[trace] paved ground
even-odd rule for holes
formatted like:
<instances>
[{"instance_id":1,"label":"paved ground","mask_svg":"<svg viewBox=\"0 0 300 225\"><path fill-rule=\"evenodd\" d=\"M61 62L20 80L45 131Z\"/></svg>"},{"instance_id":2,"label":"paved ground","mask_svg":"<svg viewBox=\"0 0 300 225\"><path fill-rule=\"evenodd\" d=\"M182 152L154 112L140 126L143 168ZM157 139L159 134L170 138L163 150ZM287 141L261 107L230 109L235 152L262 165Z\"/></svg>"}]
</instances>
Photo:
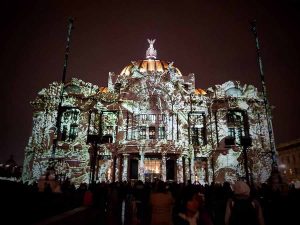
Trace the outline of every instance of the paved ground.
<instances>
[{"instance_id":1,"label":"paved ground","mask_svg":"<svg viewBox=\"0 0 300 225\"><path fill-rule=\"evenodd\" d=\"M121 221L117 222L117 215L112 215L114 214L110 213L109 212L107 216L103 215L101 215L101 211L99 208L93 207L88 207L82 206L54 216L48 217L50 218L43 219L38 222L31 224L34 225L122 225L122 222ZM124 221L123 224L124 225L127 225L128 223ZM134 225L135 224L130 224L130 225Z\"/></svg>"},{"instance_id":2,"label":"paved ground","mask_svg":"<svg viewBox=\"0 0 300 225\"><path fill-rule=\"evenodd\" d=\"M55 216L49 217L51 218L44 219L38 222L33 224L34 225L94 225L98 224L99 225L103 225L108 224L105 220L103 216L100 215L100 211L98 208L92 207L80 207L74 209Z\"/></svg>"}]
</instances>

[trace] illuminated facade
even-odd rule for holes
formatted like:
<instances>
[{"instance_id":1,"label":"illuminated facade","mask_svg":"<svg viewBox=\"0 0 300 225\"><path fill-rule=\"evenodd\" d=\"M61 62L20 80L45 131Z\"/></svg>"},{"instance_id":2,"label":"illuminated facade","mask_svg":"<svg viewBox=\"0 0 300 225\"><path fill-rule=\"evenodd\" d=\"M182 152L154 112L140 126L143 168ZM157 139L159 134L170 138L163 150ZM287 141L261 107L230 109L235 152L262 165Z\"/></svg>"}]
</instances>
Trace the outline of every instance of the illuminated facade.
<instances>
[{"instance_id":1,"label":"illuminated facade","mask_svg":"<svg viewBox=\"0 0 300 225\"><path fill-rule=\"evenodd\" d=\"M76 184L84 182L90 182L92 170L96 181L124 181L134 180L151 181L156 178L166 181L185 182L189 180L200 183L221 182L225 180L235 180L244 176L242 145L246 142L249 146L247 151L248 159L248 167L253 181L264 182L269 176L271 168L270 148L265 111L262 96L253 85L242 85L238 82L229 81L221 85L216 85L205 90L195 87L195 74L182 75L179 69L175 67L173 63L157 59L157 53L153 46L155 40L148 40L150 45L146 53L146 59L132 62L122 70L120 74L109 73L107 87L101 87L73 78L70 83L66 84L63 91L62 112L60 130L58 137L55 126L62 84L58 83L53 83L48 87L39 92L37 98L31 103L34 110L33 119L33 131L26 148L23 175L23 181L31 181L39 179L45 172L53 150L52 147L54 138L58 138L58 144L55 150L56 173L68 177ZM90 144L98 138L97 149Z\"/></svg>"}]
</instances>

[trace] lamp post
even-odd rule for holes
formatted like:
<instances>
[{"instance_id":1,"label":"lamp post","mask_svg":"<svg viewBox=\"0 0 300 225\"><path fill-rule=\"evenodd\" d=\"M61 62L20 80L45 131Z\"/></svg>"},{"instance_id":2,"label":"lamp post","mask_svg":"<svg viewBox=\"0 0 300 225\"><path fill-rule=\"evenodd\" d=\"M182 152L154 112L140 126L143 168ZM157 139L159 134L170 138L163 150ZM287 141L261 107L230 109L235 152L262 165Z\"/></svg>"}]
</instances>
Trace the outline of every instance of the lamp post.
<instances>
[{"instance_id":1,"label":"lamp post","mask_svg":"<svg viewBox=\"0 0 300 225\"><path fill-rule=\"evenodd\" d=\"M95 183L95 179L96 165L98 157L98 144L101 144L101 134L100 123L99 125L99 129L96 129L96 123L95 125L96 119L96 115L98 115L97 112L93 111L90 111L89 114L89 118L87 134L87 144L91 144L92 148L92 150L90 154L90 172L89 183L93 185ZM94 114L94 118L93 122L94 122L92 125L92 114Z\"/></svg>"},{"instance_id":2,"label":"lamp post","mask_svg":"<svg viewBox=\"0 0 300 225\"><path fill-rule=\"evenodd\" d=\"M269 153L271 154L272 165L271 170L269 181L273 187L274 189L280 188L281 185L285 185L280 174L278 169L278 165L276 155L276 150L274 138L274 134L272 125L271 116L271 112L269 102L267 96L267 91L264 76L262 61L260 51L259 41L256 26L256 22L254 19L251 23L251 29L255 38L256 46L257 59L259 67L262 90L264 103L267 122L268 130L269 137L270 149Z\"/></svg>"},{"instance_id":3,"label":"lamp post","mask_svg":"<svg viewBox=\"0 0 300 225\"><path fill-rule=\"evenodd\" d=\"M278 167L276 159L276 150L275 146L273 129L272 125L270 107L267 96L267 92L264 75L262 61L260 51L261 53L260 48L258 36L256 26L256 20L251 21L251 29L255 38L256 46L257 59L259 67L260 77L262 87L262 91L264 104L267 122L269 138L270 146L270 150L272 162L272 172L276 172L278 171Z\"/></svg>"},{"instance_id":4,"label":"lamp post","mask_svg":"<svg viewBox=\"0 0 300 225\"><path fill-rule=\"evenodd\" d=\"M88 125L87 134L87 144L89 144L92 146L92 150L90 154L90 184L94 184L95 180L96 166L98 158L98 145L104 144L108 144L113 143L113 137L111 134L107 134L103 135L102 126L102 118L103 114L111 111L100 111L100 113L96 110L91 110L89 113Z\"/></svg>"},{"instance_id":5,"label":"lamp post","mask_svg":"<svg viewBox=\"0 0 300 225\"><path fill-rule=\"evenodd\" d=\"M49 165L48 169L50 170L54 170L55 168L56 162L55 158L56 150L58 143L60 139L61 133L60 128L61 130L61 122L63 110L62 103L63 105L63 96L65 88L66 79L66 75L70 50L71 31L73 30L73 26L74 20L73 18L69 18L68 21L68 25L67 40L65 52L64 62L62 78L62 85L59 96L57 112L56 123L55 128L56 128L55 132L56 138L53 139L52 149L51 156L49 160Z\"/></svg>"},{"instance_id":6,"label":"lamp post","mask_svg":"<svg viewBox=\"0 0 300 225\"><path fill-rule=\"evenodd\" d=\"M248 147L250 147L252 144L252 140L250 136L242 136L241 139L241 144L243 148L243 162L244 166L245 174L246 181L249 186L251 186L250 178L249 174L248 159L248 155L247 151Z\"/></svg>"},{"instance_id":7,"label":"lamp post","mask_svg":"<svg viewBox=\"0 0 300 225\"><path fill-rule=\"evenodd\" d=\"M101 139L99 135L89 134L88 133L87 142L88 143L92 145L92 152L90 154L90 184L94 184L95 182L96 165L98 157L98 144L102 143L101 142Z\"/></svg>"}]
</instances>

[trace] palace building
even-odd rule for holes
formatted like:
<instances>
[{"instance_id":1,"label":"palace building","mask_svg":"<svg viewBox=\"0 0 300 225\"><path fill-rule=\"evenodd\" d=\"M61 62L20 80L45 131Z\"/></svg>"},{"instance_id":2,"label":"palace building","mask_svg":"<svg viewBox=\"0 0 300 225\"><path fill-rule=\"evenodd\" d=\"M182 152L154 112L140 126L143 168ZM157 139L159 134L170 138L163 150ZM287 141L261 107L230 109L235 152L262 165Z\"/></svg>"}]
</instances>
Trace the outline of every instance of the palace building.
<instances>
[{"instance_id":1,"label":"palace building","mask_svg":"<svg viewBox=\"0 0 300 225\"><path fill-rule=\"evenodd\" d=\"M173 182L197 182L201 184L215 182L232 181L245 177L245 164L248 168L251 180L255 182L263 182L268 179L271 171L270 143L263 97L253 85L242 84L237 81L231 81L205 89L195 87L195 74L183 75L173 62L159 60L153 45L155 40L148 40L149 44L145 59L133 61L123 68L119 74L109 73L107 87L100 87L75 78L65 84L55 82L40 91L35 100L31 102L33 109L33 130L26 147L23 174L23 181L31 182L40 179L49 167L49 161L54 162L55 175L60 178L68 178L75 184L97 182L129 181L133 180L152 181L156 179Z\"/></svg>"}]
</instances>

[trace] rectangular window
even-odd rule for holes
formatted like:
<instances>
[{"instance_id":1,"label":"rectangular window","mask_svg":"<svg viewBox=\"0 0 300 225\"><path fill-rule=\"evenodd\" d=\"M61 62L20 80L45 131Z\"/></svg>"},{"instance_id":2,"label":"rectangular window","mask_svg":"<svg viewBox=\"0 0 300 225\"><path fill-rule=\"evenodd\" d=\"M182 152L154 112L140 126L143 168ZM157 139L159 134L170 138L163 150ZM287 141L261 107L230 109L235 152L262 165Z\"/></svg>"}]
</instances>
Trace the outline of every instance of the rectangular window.
<instances>
[{"instance_id":1,"label":"rectangular window","mask_svg":"<svg viewBox=\"0 0 300 225\"><path fill-rule=\"evenodd\" d=\"M139 119L141 120L139 121L147 121L147 114L141 114Z\"/></svg>"},{"instance_id":2,"label":"rectangular window","mask_svg":"<svg viewBox=\"0 0 300 225\"><path fill-rule=\"evenodd\" d=\"M78 135L78 127L80 116L79 118L80 112L78 109L71 109L65 108L67 109L63 112L62 119L60 126L61 126L60 131L60 140L65 141L74 141ZM88 128L92 131L93 131L93 127Z\"/></svg>"},{"instance_id":3,"label":"rectangular window","mask_svg":"<svg viewBox=\"0 0 300 225\"><path fill-rule=\"evenodd\" d=\"M235 138L235 128L228 128L228 136Z\"/></svg>"},{"instance_id":4,"label":"rectangular window","mask_svg":"<svg viewBox=\"0 0 300 225\"><path fill-rule=\"evenodd\" d=\"M165 114L158 114L158 120L161 122L165 122L166 119Z\"/></svg>"},{"instance_id":5,"label":"rectangular window","mask_svg":"<svg viewBox=\"0 0 300 225\"><path fill-rule=\"evenodd\" d=\"M91 112L90 116L89 125L89 134L95 135L98 134L99 128L99 122L100 116L99 114L95 112Z\"/></svg>"},{"instance_id":6,"label":"rectangular window","mask_svg":"<svg viewBox=\"0 0 300 225\"><path fill-rule=\"evenodd\" d=\"M153 123L157 122L156 121L156 115L154 114L149 114L148 116L148 120Z\"/></svg>"},{"instance_id":7,"label":"rectangular window","mask_svg":"<svg viewBox=\"0 0 300 225\"><path fill-rule=\"evenodd\" d=\"M132 131L131 127L128 127L127 130L126 136L126 140L131 140L132 138Z\"/></svg>"},{"instance_id":8,"label":"rectangular window","mask_svg":"<svg viewBox=\"0 0 300 225\"><path fill-rule=\"evenodd\" d=\"M158 132L159 130L158 135L158 139L165 139L165 127L159 127L159 128Z\"/></svg>"},{"instance_id":9,"label":"rectangular window","mask_svg":"<svg viewBox=\"0 0 300 225\"><path fill-rule=\"evenodd\" d=\"M155 139L156 137L155 127L149 127L149 139Z\"/></svg>"},{"instance_id":10,"label":"rectangular window","mask_svg":"<svg viewBox=\"0 0 300 225\"><path fill-rule=\"evenodd\" d=\"M199 128L197 128L193 127L191 130L191 134L192 144L196 146L199 146L200 145L199 140Z\"/></svg>"},{"instance_id":11,"label":"rectangular window","mask_svg":"<svg viewBox=\"0 0 300 225\"><path fill-rule=\"evenodd\" d=\"M76 124L72 124L70 127L69 135L69 139L70 141L74 141L76 138L78 134L77 129L78 129L78 125Z\"/></svg>"},{"instance_id":12,"label":"rectangular window","mask_svg":"<svg viewBox=\"0 0 300 225\"><path fill-rule=\"evenodd\" d=\"M141 126L140 128L139 139L146 139L146 126Z\"/></svg>"},{"instance_id":13,"label":"rectangular window","mask_svg":"<svg viewBox=\"0 0 300 225\"><path fill-rule=\"evenodd\" d=\"M139 132L138 129L132 129L131 139L134 140L138 139Z\"/></svg>"},{"instance_id":14,"label":"rectangular window","mask_svg":"<svg viewBox=\"0 0 300 225\"><path fill-rule=\"evenodd\" d=\"M101 133L104 137L105 135L113 137L112 138L113 143L116 139L116 131L118 120L118 112L116 111L103 111L101 114Z\"/></svg>"},{"instance_id":15,"label":"rectangular window","mask_svg":"<svg viewBox=\"0 0 300 225\"><path fill-rule=\"evenodd\" d=\"M72 111L71 116L71 120L73 121L77 121L78 116L79 112L77 111Z\"/></svg>"},{"instance_id":16,"label":"rectangular window","mask_svg":"<svg viewBox=\"0 0 300 225\"><path fill-rule=\"evenodd\" d=\"M202 145L206 145L207 143L206 126L205 128L206 122L206 117L204 112L198 111L200 112L190 112L188 115L188 123L190 124L189 133L189 142L194 145L197 146Z\"/></svg>"},{"instance_id":17,"label":"rectangular window","mask_svg":"<svg viewBox=\"0 0 300 225\"><path fill-rule=\"evenodd\" d=\"M227 114L227 126L229 127L228 130L228 136L233 137L235 140L235 144L240 145L241 145L241 140L243 136L247 136L249 129L248 123L247 116L245 113L245 112L237 110L237 111L230 110Z\"/></svg>"}]
</instances>

